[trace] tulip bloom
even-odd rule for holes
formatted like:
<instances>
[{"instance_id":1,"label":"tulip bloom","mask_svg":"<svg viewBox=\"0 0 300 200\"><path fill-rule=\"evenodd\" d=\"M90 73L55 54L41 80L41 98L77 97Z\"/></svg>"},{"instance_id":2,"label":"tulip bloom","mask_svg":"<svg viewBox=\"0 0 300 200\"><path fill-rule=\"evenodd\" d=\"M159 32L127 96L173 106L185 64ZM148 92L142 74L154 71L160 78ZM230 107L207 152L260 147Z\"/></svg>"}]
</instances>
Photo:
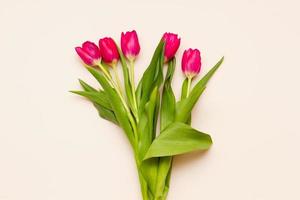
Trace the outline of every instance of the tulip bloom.
<instances>
[{"instance_id":1,"label":"tulip bloom","mask_svg":"<svg viewBox=\"0 0 300 200\"><path fill-rule=\"evenodd\" d=\"M121 48L123 53L128 60L133 61L139 53L140 51L140 46L137 34L135 30L132 30L134 31L123 33L122 31L121 38Z\"/></svg>"},{"instance_id":2,"label":"tulip bloom","mask_svg":"<svg viewBox=\"0 0 300 200\"><path fill-rule=\"evenodd\" d=\"M190 48L190 49L184 51L182 58L182 70L185 75L190 79L199 74L201 67L201 59L200 52L198 49L194 49L194 50Z\"/></svg>"},{"instance_id":3,"label":"tulip bloom","mask_svg":"<svg viewBox=\"0 0 300 200\"><path fill-rule=\"evenodd\" d=\"M95 66L100 60L101 56L100 51L96 44L92 42L88 41L87 41L82 44L82 47L76 47L75 49L77 53L80 57L84 63L90 66Z\"/></svg>"},{"instance_id":4,"label":"tulip bloom","mask_svg":"<svg viewBox=\"0 0 300 200\"><path fill-rule=\"evenodd\" d=\"M109 37L106 37L99 40L99 45L100 51L102 58L104 61L105 62L111 66L115 66L119 59L119 55L117 47L113 39Z\"/></svg>"},{"instance_id":5,"label":"tulip bloom","mask_svg":"<svg viewBox=\"0 0 300 200\"><path fill-rule=\"evenodd\" d=\"M177 34L169 33L166 32L163 36L163 38L162 38L165 42L165 51L164 49L165 62L167 62L174 57L180 45L180 39Z\"/></svg>"}]
</instances>

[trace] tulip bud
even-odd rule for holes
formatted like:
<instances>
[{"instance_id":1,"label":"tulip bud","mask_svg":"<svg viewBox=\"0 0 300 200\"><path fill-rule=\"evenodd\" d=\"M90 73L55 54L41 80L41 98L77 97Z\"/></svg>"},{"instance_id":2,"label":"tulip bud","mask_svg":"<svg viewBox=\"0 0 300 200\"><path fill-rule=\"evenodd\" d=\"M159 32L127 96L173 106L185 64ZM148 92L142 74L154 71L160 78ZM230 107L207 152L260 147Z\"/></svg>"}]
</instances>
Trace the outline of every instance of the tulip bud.
<instances>
[{"instance_id":1,"label":"tulip bud","mask_svg":"<svg viewBox=\"0 0 300 200\"><path fill-rule=\"evenodd\" d=\"M100 52L104 61L105 62L111 66L115 66L119 59L119 55L117 47L113 39L109 37L106 37L99 40L99 44Z\"/></svg>"},{"instance_id":2,"label":"tulip bud","mask_svg":"<svg viewBox=\"0 0 300 200\"><path fill-rule=\"evenodd\" d=\"M140 51L140 46L137 34L135 30L132 30L134 31L123 33L122 31L121 38L121 48L123 53L128 60L133 61L139 53Z\"/></svg>"},{"instance_id":3,"label":"tulip bud","mask_svg":"<svg viewBox=\"0 0 300 200\"><path fill-rule=\"evenodd\" d=\"M199 74L201 67L201 59L200 52L198 49L194 49L194 50L190 48L190 49L184 51L182 58L182 70L186 77L191 78L192 78L198 74Z\"/></svg>"},{"instance_id":4,"label":"tulip bud","mask_svg":"<svg viewBox=\"0 0 300 200\"><path fill-rule=\"evenodd\" d=\"M169 33L166 32L163 36L163 40L165 41L164 59L166 63L167 62L174 57L180 45L180 39L177 34Z\"/></svg>"},{"instance_id":5,"label":"tulip bud","mask_svg":"<svg viewBox=\"0 0 300 200\"><path fill-rule=\"evenodd\" d=\"M82 44L82 47L76 47L75 49L77 53L80 57L84 63L90 66L93 66L97 64L100 60L101 56L100 51L96 44L92 42L88 41L87 41Z\"/></svg>"}]
</instances>

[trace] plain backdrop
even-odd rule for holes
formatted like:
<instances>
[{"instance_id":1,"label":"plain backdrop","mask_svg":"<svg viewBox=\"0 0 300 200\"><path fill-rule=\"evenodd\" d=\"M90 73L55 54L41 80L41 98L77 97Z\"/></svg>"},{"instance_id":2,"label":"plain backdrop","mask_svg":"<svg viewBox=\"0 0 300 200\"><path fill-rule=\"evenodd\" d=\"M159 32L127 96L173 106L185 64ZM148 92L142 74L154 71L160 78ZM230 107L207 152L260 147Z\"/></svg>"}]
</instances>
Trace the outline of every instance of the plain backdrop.
<instances>
[{"instance_id":1,"label":"plain backdrop","mask_svg":"<svg viewBox=\"0 0 300 200\"><path fill-rule=\"evenodd\" d=\"M175 157L169 200L284 200L300 200L300 144L299 125L300 110L299 77L300 27L299 0L269 0L183 1L176 0L160 1L120 1L86 0L82 1L60 0L0 0L0 194L0 200L97 200L101 199L118 200L126 200L141 199L137 176L131 149L122 131L114 125L99 118L96 111L89 102L68 92L72 89L79 89L78 77L95 86L99 86L84 68L74 51L74 47L79 45L86 40L97 41L100 37L111 36L119 43L121 32L134 29L138 32L141 45L141 52L136 64L136 79L138 79L146 68L156 45L164 32L168 31L178 33L183 41L177 55L177 67L173 87L178 98L183 77L180 68L180 62L183 51L188 48L199 48L202 54L203 68L200 76L207 72L224 54L225 62L210 82L193 113L193 126L200 130L210 133L214 141L213 147L207 153L194 153Z\"/></svg>"}]
</instances>

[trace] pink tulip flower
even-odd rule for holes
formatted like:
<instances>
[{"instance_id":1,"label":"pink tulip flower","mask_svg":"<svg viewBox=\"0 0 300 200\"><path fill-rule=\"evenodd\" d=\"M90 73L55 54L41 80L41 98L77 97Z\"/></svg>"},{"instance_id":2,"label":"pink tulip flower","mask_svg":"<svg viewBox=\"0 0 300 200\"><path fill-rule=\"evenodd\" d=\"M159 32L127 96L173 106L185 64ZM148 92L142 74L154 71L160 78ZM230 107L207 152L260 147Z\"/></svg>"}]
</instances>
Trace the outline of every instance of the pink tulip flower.
<instances>
[{"instance_id":1,"label":"pink tulip flower","mask_svg":"<svg viewBox=\"0 0 300 200\"><path fill-rule=\"evenodd\" d=\"M103 61L110 65L111 66L115 66L119 59L119 55L117 47L113 39L109 37L106 37L99 40L99 45L100 51Z\"/></svg>"},{"instance_id":2,"label":"pink tulip flower","mask_svg":"<svg viewBox=\"0 0 300 200\"><path fill-rule=\"evenodd\" d=\"M191 49L191 48L189 49L184 51L182 58L182 70L186 77L191 78L192 78L198 74L200 74L199 73L201 69L201 60L200 51L197 49Z\"/></svg>"},{"instance_id":3,"label":"pink tulip flower","mask_svg":"<svg viewBox=\"0 0 300 200\"><path fill-rule=\"evenodd\" d=\"M121 48L123 53L128 60L133 61L134 61L137 55L139 54L140 50L140 46L137 34L135 30L132 30L134 31L123 33L122 31L121 38Z\"/></svg>"},{"instance_id":4,"label":"pink tulip flower","mask_svg":"<svg viewBox=\"0 0 300 200\"><path fill-rule=\"evenodd\" d=\"M180 39L177 34L169 33L166 32L163 36L163 40L165 41L165 50L164 52L165 62L167 62L174 57L180 45Z\"/></svg>"},{"instance_id":5,"label":"pink tulip flower","mask_svg":"<svg viewBox=\"0 0 300 200\"><path fill-rule=\"evenodd\" d=\"M77 53L80 57L84 63L90 66L95 66L100 60L101 56L100 51L96 44L92 42L88 41L87 41L82 44L82 47L76 47L75 49Z\"/></svg>"}]
</instances>

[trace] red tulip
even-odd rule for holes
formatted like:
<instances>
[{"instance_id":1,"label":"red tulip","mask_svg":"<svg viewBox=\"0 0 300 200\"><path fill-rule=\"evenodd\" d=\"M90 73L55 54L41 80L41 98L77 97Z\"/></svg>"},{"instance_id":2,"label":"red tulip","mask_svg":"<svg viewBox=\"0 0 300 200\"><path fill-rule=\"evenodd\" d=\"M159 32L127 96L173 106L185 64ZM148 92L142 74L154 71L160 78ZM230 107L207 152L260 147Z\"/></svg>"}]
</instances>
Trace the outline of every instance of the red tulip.
<instances>
[{"instance_id":1,"label":"red tulip","mask_svg":"<svg viewBox=\"0 0 300 200\"><path fill-rule=\"evenodd\" d=\"M119 59L119 55L117 47L113 39L109 37L106 37L99 40L99 44L100 52L104 61L105 62L110 65L113 66L117 63Z\"/></svg>"},{"instance_id":2,"label":"red tulip","mask_svg":"<svg viewBox=\"0 0 300 200\"><path fill-rule=\"evenodd\" d=\"M192 78L198 74L199 74L201 67L201 59L200 52L198 49L194 49L194 50L190 48L190 49L184 51L182 58L182 70L186 77L191 78Z\"/></svg>"},{"instance_id":3,"label":"red tulip","mask_svg":"<svg viewBox=\"0 0 300 200\"><path fill-rule=\"evenodd\" d=\"M82 47L76 47L75 49L78 55L79 55L83 62L90 66L94 66L95 65L100 61L101 55L99 49L95 43L88 41L87 41L82 44Z\"/></svg>"},{"instance_id":4,"label":"red tulip","mask_svg":"<svg viewBox=\"0 0 300 200\"><path fill-rule=\"evenodd\" d=\"M169 33L166 32L163 36L163 40L165 41L165 51L164 49L165 62L166 62L173 58L178 49L180 45L180 39L177 34Z\"/></svg>"},{"instance_id":5,"label":"red tulip","mask_svg":"<svg viewBox=\"0 0 300 200\"><path fill-rule=\"evenodd\" d=\"M121 38L121 48L123 53L127 59L133 61L139 53L140 51L140 46L137 34L135 30L132 30L134 31L123 33L122 31Z\"/></svg>"}]
</instances>

